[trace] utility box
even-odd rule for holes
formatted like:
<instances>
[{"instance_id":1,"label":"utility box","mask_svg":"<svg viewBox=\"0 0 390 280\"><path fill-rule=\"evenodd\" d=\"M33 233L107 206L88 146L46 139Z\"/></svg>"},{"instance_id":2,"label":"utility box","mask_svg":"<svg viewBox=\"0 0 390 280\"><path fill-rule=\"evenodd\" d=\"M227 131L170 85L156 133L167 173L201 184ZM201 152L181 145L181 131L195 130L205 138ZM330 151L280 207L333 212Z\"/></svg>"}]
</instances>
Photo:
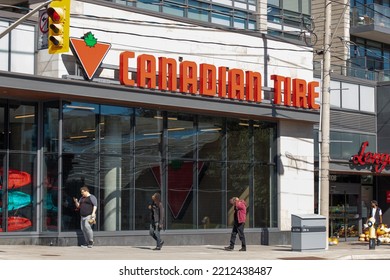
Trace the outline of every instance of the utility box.
<instances>
[{"instance_id":1,"label":"utility box","mask_svg":"<svg viewBox=\"0 0 390 280\"><path fill-rule=\"evenodd\" d=\"M326 244L328 239L326 235L326 219L324 216L313 214L304 214L296 215L292 214L291 217L291 243L293 251L320 250L326 250Z\"/></svg>"}]
</instances>

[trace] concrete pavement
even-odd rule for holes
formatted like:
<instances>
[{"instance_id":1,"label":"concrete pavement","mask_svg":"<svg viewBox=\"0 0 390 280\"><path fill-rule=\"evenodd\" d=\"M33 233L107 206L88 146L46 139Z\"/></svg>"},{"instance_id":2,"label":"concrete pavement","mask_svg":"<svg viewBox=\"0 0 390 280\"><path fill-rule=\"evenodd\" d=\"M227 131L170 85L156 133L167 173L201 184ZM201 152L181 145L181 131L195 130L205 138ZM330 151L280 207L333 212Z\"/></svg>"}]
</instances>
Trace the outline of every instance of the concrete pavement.
<instances>
[{"instance_id":1,"label":"concrete pavement","mask_svg":"<svg viewBox=\"0 0 390 280\"><path fill-rule=\"evenodd\" d=\"M341 242L337 245L329 246L328 250L318 250L292 251L290 246L274 246L254 245L248 246L247 252L238 252L239 246L233 251L224 251L223 246L211 245L185 246L173 246L165 245L161 251L154 251L152 246L95 246L91 249L74 246L50 246L28 245L0 245L0 260L149 260L153 259L168 260L233 260L237 259L248 260L350 260L364 260L373 259L390 260L390 244L384 244L375 248L370 250L367 243L355 242Z\"/></svg>"}]
</instances>

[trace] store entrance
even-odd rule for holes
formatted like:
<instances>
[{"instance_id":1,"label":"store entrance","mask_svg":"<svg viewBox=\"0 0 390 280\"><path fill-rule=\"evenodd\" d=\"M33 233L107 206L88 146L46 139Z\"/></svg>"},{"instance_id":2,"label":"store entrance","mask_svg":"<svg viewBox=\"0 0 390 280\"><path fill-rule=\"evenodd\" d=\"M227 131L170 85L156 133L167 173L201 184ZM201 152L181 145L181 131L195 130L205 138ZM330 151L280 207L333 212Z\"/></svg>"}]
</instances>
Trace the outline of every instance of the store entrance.
<instances>
[{"instance_id":1,"label":"store entrance","mask_svg":"<svg viewBox=\"0 0 390 280\"><path fill-rule=\"evenodd\" d=\"M358 237L359 233L361 230L361 205L360 184L332 182L330 187L329 228L329 232L330 236L335 236L341 239L354 238Z\"/></svg>"}]
</instances>

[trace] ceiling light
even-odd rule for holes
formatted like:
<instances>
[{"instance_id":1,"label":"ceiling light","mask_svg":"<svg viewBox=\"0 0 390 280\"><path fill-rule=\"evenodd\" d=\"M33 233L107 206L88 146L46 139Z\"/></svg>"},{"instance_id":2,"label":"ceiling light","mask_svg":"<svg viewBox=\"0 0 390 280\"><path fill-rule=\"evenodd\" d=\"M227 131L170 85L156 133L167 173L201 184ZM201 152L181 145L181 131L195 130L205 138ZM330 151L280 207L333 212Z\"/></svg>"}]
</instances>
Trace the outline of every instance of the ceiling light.
<instances>
[{"instance_id":1,"label":"ceiling light","mask_svg":"<svg viewBox=\"0 0 390 280\"><path fill-rule=\"evenodd\" d=\"M66 108L76 109L85 110L93 110L96 108L92 107L81 106L71 105L66 105Z\"/></svg>"},{"instance_id":2,"label":"ceiling light","mask_svg":"<svg viewBox=\"0 0 390 280\"><path fill-rule=\"evenodd\" d=\"M199 130L203 132L212 131L220 131L223 129L221 128L208 128L204 129Z\"/></svg>"},{"instance_id":3,"label":"ceiling light","mask_svg":"<svg viewBox=\"0 0 390 280\"><path fill-rule=\"evenodd\" d=\"M15 119L30 118L35 117L35 115L33 114L30 114L26 115L21 115L15 116Z\"/></svg>"},{"instance_id":4,"label":"ceiling light","mask_svg":"<svg viewBox=\"0 0 390 280\"><path fill-rule=\"evenodd\" d=\"M85 135L81 135L79 136L72 136L68 138L70 139L81 139L89 137Z\"/></svg>"}]
</instances>

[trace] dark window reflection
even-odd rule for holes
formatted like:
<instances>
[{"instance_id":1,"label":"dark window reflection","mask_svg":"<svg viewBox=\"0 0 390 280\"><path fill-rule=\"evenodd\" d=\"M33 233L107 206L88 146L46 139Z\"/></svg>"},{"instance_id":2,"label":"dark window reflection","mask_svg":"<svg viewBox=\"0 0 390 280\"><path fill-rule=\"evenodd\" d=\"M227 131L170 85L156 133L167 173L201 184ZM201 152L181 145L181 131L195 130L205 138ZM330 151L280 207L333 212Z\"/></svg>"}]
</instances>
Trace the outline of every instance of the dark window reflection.
<instances>
[{"instance_id":1,"label":"dark window reflection","mask_svg":"<svg viewBox=\"0 0 390 280\"><path fill-rule=\"evenodd\" d=\"M149 212L147 207L154 192L161 192L166 212L166 229L206 229L225 228L229 226L232 218L232 212L229 198L237 195L248 202L248 227L268 227L277 225L276 167L275 163L276 147L276 125L272 123L247 120L152 110L143 108L130 108L74 102L69 102L62 105L62 154L58 154L58 133L60 116L59 107L54 104L46 104L44 116L44 141L45 151L43 175L43 193L45 202L44 217L44 230L58 230L57 220L61 222L60 227L61 231L74 231L79 229L79 214L75 209L72 198L80 196L79 189L85 184L98 199L98 218L95 230L104 231L147 230L149 226ZM62 165L62 190L58 192L59 161ZM58 204L60 200L62 216L58 218Z\"/></svg>"}]
</instances>

